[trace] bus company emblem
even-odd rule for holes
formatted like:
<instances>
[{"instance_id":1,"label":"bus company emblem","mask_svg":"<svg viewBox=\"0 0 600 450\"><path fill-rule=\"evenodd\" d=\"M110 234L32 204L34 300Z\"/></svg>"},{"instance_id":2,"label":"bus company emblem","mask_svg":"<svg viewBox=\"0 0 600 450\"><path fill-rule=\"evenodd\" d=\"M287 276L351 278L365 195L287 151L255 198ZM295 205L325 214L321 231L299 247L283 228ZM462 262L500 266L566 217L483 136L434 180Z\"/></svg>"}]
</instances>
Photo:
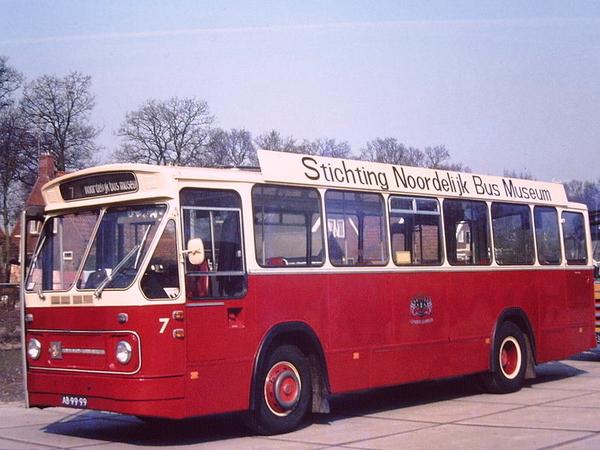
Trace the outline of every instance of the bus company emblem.
<instances>
[{"instance_id":1,"label":"bus company emblem","mask_svg":"<svg viewBox=\"0 0 600 450\"><path fill-rule=\"evenodd\" d=\"M52 359L62 359L63 355L62 343L59 341L54 341L49 344L51 345L50 346L49 351Z\"/></svg>"},{"instance_id":2,"label":"bus company emblem","mask_svg":"<svg viewBox=\"0 0 600 450\"><path fill-rule=\"evenodd\" d=\"M433 304L431 299L428 295L422 294L415 294L410 303L410 309L411 315L415 318L410 321L413 324L423 324L432 322L434 318L429 318L425 319L426 316L430 316L433 311Z\"/></svg>"}]
</instances>

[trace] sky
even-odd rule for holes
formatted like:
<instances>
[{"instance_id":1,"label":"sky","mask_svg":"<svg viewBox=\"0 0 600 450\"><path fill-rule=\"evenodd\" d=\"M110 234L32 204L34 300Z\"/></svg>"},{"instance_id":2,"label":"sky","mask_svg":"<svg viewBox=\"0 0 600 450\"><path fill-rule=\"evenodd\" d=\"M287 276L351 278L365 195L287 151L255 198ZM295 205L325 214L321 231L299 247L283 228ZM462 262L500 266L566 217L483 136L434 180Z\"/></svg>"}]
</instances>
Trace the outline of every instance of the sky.
<instances>
[{"instance_id":1,"label":"sky","mask_svg":"<svg viewBox=\"0 0 600 450\"><path fill-rule=\"evenodd\" d=\"M600 129L600 1L590 0L490 1L486 0L342 1L230 1L0 0L0 55L7 56L9 65L23 73L28 81L43 75L65 76L74 70L92 76L92 91L97 101L91 123L104 128L97 142L103 146L105 159L123 143L115 134L127 112L134 111L149 99L193 98L207 102L221 129L244 128L256 136L274 129L297 140L327 138L348 142L356 155L373 139L392 137L410 147L445 145L454 163L462 163L478 174L502 175L505 170L531 173L536 179L546 181L599 181Z\"/></svg>"}]
</instances>

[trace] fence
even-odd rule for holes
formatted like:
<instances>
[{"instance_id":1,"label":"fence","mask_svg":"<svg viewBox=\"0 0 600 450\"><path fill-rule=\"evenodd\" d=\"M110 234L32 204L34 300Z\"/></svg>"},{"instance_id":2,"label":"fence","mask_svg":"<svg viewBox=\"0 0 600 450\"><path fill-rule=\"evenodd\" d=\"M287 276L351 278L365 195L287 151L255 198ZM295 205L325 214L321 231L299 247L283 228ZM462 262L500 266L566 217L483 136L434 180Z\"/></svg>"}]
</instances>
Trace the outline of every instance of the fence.
<instances>
[{"instance_id":1,"label":"fence","mask_svg":"<svg viewBox=\"0 0 600 450\"><path fill-rule=\"evenodd\" d=\"M18 283L0 283L0 309L14 309L17 304L19 300L20 291Z\"/></svg>"}]
</instances>

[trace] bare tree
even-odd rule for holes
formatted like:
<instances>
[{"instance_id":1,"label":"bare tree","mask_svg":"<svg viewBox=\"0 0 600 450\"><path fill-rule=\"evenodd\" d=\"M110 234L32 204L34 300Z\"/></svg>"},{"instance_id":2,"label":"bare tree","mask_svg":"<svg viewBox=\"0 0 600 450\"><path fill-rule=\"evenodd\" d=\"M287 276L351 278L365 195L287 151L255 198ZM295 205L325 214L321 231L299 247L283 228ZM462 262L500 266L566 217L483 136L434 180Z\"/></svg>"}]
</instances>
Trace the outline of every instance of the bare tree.
<instances>
[{"instance_id":1,"label":"bare tree","mask_svg":"<svg viewBox=\"0 0 600 450\"><path fill-rule=\"evenodd\" d=\"M1 110L9 106L13 103L12 95L21 85L24 79L23 75L15 69L7 65L8 57L0 56L0 110Z\"/></svg>"},{"instance_id":2,"label":"bare tree","mask_svg":"<svg viewBox=\"0 0 600 450\"><path fill-rule=\"evenodd\" d=\"M532 174L529 170L526 170L518 172L514 170L512 170L504 169L503 174L504 177L515 178L517 178L529 180L535 180L534 176Z\"/></svg>"},{"instance_id":3,"label":"bare tree","mask_svg":"<svg viewBox=\"0 0 600 450\"><path fill-rule=\"evenodd\" d=\"M472 172L472 170L469 166L465 165L462 163L446 163L442 168L442 169L450 171L461 172Z\"/></svg>"},{"instance_id":4,"label":"bare tree","mask_svg":"<svg viewBox=\"0 0 600 450\"><path fill-rule=\"evenodd\" d=\"M574 180L564 183L564 185L568 199L571 201L585 203L591 211L600 209L600 179L596 183L588 181Z\"/></svg>"},{"instance_id":5,"label":"bare tree","mask_svg":"<svg viewBox=\"0 0 600 450\"><path fill-rule=\"evenodd\" d=\"M392 164L419 165L422 159L422 153L417 149L406 147L403 143L399 143L396 138L377 138L367 143L366 148L361 150L360 160Z\"/></svg>"},{"instance_id":6,"label":"bare tree","mask_svg":"<svg viewBox=\"0 0 600 450\"><path fill-rule=\"evenodd\" d=\"M426 147L424 151L414 147L408 147L394 138L377 138L372 141L368 142L366 148L361 150L361 160L418 167L447 170L462 172L467 172L471 169L461 163L449 163L450 154L443 144L432 147Z\"/></svg>"},{"instance_id":7,"label":"bare tree","mask_svg":"<svg viewBox=\"0 0 600 450\"><path fill-rule=\"evenodd\" d=\"M444 163L449 159L450 155L448 151L444 145L440 145L433 147L426 147L424 151L425 166L429 168L438 169L444 168Z\"/></svg>"},{"instance_id":8,"label":"bare tree","mask_svg":"<svg viewBox=\"0 0 600 450\"><path fill-rule=\"evenodd\" d=\"M21 85L24 79L22 74L7 64L8 58L0 55L0 157L2 161L0 168L0 197L2 229L4 233L4 239L0 253L0 282L8 282L10 278L11 240L11 232L19 212L22 208L22 202L19 193L19 179L21 152L24 147L22 140L23 136L21 124L17 123L19 117L18 112L13 106L13 94Z\"/></svg>"},{"instance_id":9,"label":"bare tree","mask_svg":"<svg viewBox=\"0 0 600 450\"><path fill-rule=\"evenodd\" d=\"M255 138L255 143L257 148L260 149L285 152L298 153L298 151L295 140L290 136L283 138L280 133L275 130L271 130L270 132L264 133Z\"/></svg>"},{"instance_id":10,"label":"bare tree","mask_svg":"<svg viewBox=\"0 0 600 450\"><path fill-rule=\"evenodd\" d=\"M0 254L0 282L8 282L10 277L11 249L12 245L11 238L12 230L24 205L24 184L20 181L28 175L32 175L28 172L29 167L30 153L35 153L36 141L33 135L29 132L27 123L24 119L19 110L13 107L0 110L0 157L2 161L0 168L0 202L2 227L4 231L4 241L2 250Z\"/></svg>"},{"instance_id":11,"label":"bare tree","mask_svg":"<svg viewBox=\"0 0 600 450\"><path fill-rule=\"evenodd\" d=\"M180 99L174 97L166 101L150 99L135 111L128 112L123 123L116 134L125 140L121 149L112 155L115 160L123 162L140 162L158 165L203 165L206 158L206 151L210 134L210 128L214 121L207 103L192 98Z\"/></svg>"},{"instance_id":12,"label":"bare tree","mask_svg":"<svg viewBox=\"0 0 600 450\"><path fill-rule=\"evenodd\" d=\"M299 153L304 153L318 156L322 156L338 158L347 158L351 157L351 146L346 142L336 142L336 140L332 138L327 138L323 139L317 139L313 141L304 140L303 143L296 147Z\"/></svg>"},{"instance_id":13,"label":"bare tree","mask_svg":"<svg viewBox=\"0 0 600 450\"><path fill-rule=\"evenodd\" d=\"M250 131L234 129L227 131L220 129L214 129L211 133L206 162L206 166L231 166L238 167L246 165L258 166L258 162L255 149Z\"/></svg>"},{"instance_id":14,"label":"bare tree","mask_svg":"<svg viewBox=\"0 0 600 450\"><path fill-rule=\"evenodd\" d=\"M81 169L91 164L93 156L100 148L93 142L100 132L100 128L90 125L90 114L95 105L95 97L90 93L91 83L91 77L77 72L72 72L63 78L45 75L38 78L25 86L21 103L21 107L35 128L44 146L41 150L54 156L57 170L63 171L69 169Z\"/></svg>"}]
</instances>

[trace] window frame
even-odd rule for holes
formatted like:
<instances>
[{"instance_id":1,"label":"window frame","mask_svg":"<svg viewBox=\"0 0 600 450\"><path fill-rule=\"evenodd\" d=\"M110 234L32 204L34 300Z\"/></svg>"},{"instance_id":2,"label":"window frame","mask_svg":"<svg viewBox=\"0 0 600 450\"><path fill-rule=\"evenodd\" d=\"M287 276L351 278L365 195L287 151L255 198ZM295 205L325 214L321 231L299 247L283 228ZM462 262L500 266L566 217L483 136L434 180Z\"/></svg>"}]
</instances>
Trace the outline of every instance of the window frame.
<instances>
[{"instance_id":1,"label":"window frame","mask_svg":"<svg viewBox=\"0 0 600 450\"><path fill-rule=\"evenodd\" d=\"M533 205L534 234L536 242L535 248L537 260L540 265L559 266L563 263L563 253L562 249L563 245L561 237L560 222L559 214L557 208L553 206L543 205ZM540 239L540 234L549 228L542 225L542 217L537 215L543 211L541 210L551 211L554 213L555 219L556 241L558 253L558 259L555 263L552 259L541 258L542 252L541 243L550 244L552 243L546 239Z\"/></svg>"},{"instance_id":2,"label":"window frame","mask_svg":"<svg viewBox=\"0 0 600 450\"><path fill-rule=\"evenodd\" d=\"M432 197L419 197L404 195L393 194L388 197L389 231L389 238L393 263L398 267L413 266L439 266L443 265L445 261L444 240L444 226L441 208L440 199ZM408 262L400 262L397 252L407 252L412 256L412 250L397 251L394 249L393 228L392 220L395 215L399 216L401 214L410 214L413 218L412 225L416 226L414 218L418 216L438 216L437 229L437 261L429 263L418 263L412 262L413 258ZM394 208L392 202L398 199L411 201L411 209ZM429 210L419 209L418 204L419 201L424 201L434 203L436 208L435 210ZM424 242L421 237L421 244ZM415 237L415 232L411 234ZM420 222L418 225L423 226Z\"/></svg>"},{"instance_id":3,"label":"window frame","mask_svg":"<svg viewBox=\"0 0 600 450\"><path fill-rule=\"evenodd\" d=\"M564 210L561 212L562 236L562 245L564 252L565 261L567 266L587 265L589 261L588 240L585 230L586 228L585 217L583 213L576 211L568 210ZM585 253L584 258L570 259L567 254L568 250L567 241L568 237L565 230L567 223L566 215L578 216L580 218L583 232L583 239L579 241L579 245L583 244L582 247Z\"/></svg>"},{"instance_id":4,"label":"window frame","mask_svg":"<svg viewBox=\"0 0 600 450\"><path fill-rule=\"evenodd\" d=\"M487 201L457 198L443 198L442 211L444 234L444 249L447 261L450 266L459 267L487 267L491 265L493 260L493 253L492 232L490 220L490 209ZM467 203L483 206L485 213L484 220L478 220L477 223L484 223L486 232L485 241L487 248L484 262L472 262L468 259L462 260L458 259L459 250L457 245L458 241L456 234L458 230L458 224L468 222L464 219L451 226L447 226L450 219L449 210L451 204L464 204ZM471 251L473 239L473 230L471 230L469 224L469 230L464 232L469 234L469 242L470 246L465 252ZM449 247L453 241L455 248L455 255L452 255ZM454 231L454 238L450 240L450 228ZM450 255L458 257L456 259Z\"/></svg>"},{"instance_id":5,"label":"window frame","mask_svg":"<svg viewBox=\"0 0 600 450\"><path fill-rule=\"evenodd\" d=\"M328 225L331 220L340 220L332 216L344 216L344 224L346 221L346 205L352 201L344 199L346 195L350 195L377 198L380 211L380 215L372 215L372 217L378 217L380 221L380 232L383 239L380 243L379 250L384 252L384 259L378 260L373 259L365 260L365 250L364 245L365 237L359 234L365 230L359 230L360 223L350 227L357 230L357 244L356 248L357 260L350 258L345 254L345 258L348 263L343 263L344 258L340 258L340 262L332 258L332 247L334 243L339 247L337 240L332 240L332 234L328 229L327 238L328 257L330 264L336 267L383 267L388 265L390 260L390 248L389 241L390 237L389 228L389 217L386 203L384 197L379 193L367 191L357 191L333 189L329 189L325 191L325 215ZM330 207L330 203L335 201L343 203L343 211L331 211ZM329 197L334 194L341 194L341 199L333 199ZM354 214L358 209L348 210L349 215ZM343 239L347 242L348 238L344 235ZM360 198L354 202L361 202ZM364 217L362 221L364 227Z\"/></svg>"},{"instance_id":6,"label":"window frame","mask_svg":"<svg viewBox=\"0 0 600 450\"><path fill-rule=\"evenodd\" d=\"M525 266L534 265L536 261L536 247L535 249L534 227L531 208L528 204L518 203L492 202L489 210L491 223L492 246L496 263L501 266ZM514 227L508 227L512 224L500 223L498 229L496 225L498 221L517 216L526 219L521 221L520 228ZM524 242L513 241L512 237L504 236L504 233L518 233L519 231L523 232ZM515 259L512 262L508 256L503 256L506 250L506 253L514 252ZM500 246L500 239L506 239L512 245ZM528 251L519 252L520 248L530 249ZM516 259L516 257L525 257L522 259ZM526 224L529 228L523 228ZM503 213L498 216L497 213Z\"/></svg>"},{"instance_id":7,"label":"window frame","mask_svg":"<svg viewBox=\"0 0 600 450\"><path fill-rule=\"evenodd\" d=\"M258 183L252 186L251 195L253 225L254 223L253 235L255 250L255 261L260 267L267 268L289 269L294 268L309 268L322 267L325 263L325 245L323 211L323 200L318 189L313 187ZM265 230L265 223L264 218L269 214L279 214L282 220L285 214L296 216L300 216L307 213L311 213L311 227L307 227L306 216L304 224L279 223L283 226L297 226L304 229L304 255L305 263L294 262L295 257L280 252L274 255L262 254L263 245L266 241L265 237L270 236ZM283 192L289 192L293 191L307 193L309 203L312 199L317 202L317 208L312 210L299 208L286 210L275 204L265 204L266 194L264 189L279 189ZM320 252L314 253L315 236L320 240ZM311 231L319 222L320 232ZM313 215L317 215L317 220L312 222ZM257 217L258 213L262 214L260 222ZM294 196L282 196L293 200Z\"/></svg>"},{"instance_id":8,"label":"window frame","mask_svg":"<svg viewBox=\"0 0 600 450\"><path fill-rule=\"evenodd\" d=\"M181 215L180 221L181 235L180 239L182 248L187 249L187 242L194 237L187 235L188 224L186 224L186 211L231 212L237 213L238 224L239 248L241 263L241 270L215 270L216 245L212 214L209 214L210 222L212 269L208 263L208 259L195 270L188 258L184 258L183 274L185 279L184 289L186 300L193 302L198 302L210 300L222 300L243 298L247 293L248 286L247 277L247 261L244 236L243 203L239 192L231 189L225 189L206 187L195 187L185 186L179 192ZM231 196L237 206L223 206L212 204L208 206L194 204L190 201L185 201L187 195L193 196L193 192L201 192L205 194L218 193ZM225 277L240 277L242 287L234 294L224 294L226 285L221 286L220 282L211 287L213 281ZM199 296L193 295L195 289L190 286L194 283L206 282L206 295ZM202 199L209 197L200 197L198 203L202 203ZM196 291L201 292L200 288L196 286ZM211 294L218 291L218 295Z\"/></svg>"}]
</instances>

